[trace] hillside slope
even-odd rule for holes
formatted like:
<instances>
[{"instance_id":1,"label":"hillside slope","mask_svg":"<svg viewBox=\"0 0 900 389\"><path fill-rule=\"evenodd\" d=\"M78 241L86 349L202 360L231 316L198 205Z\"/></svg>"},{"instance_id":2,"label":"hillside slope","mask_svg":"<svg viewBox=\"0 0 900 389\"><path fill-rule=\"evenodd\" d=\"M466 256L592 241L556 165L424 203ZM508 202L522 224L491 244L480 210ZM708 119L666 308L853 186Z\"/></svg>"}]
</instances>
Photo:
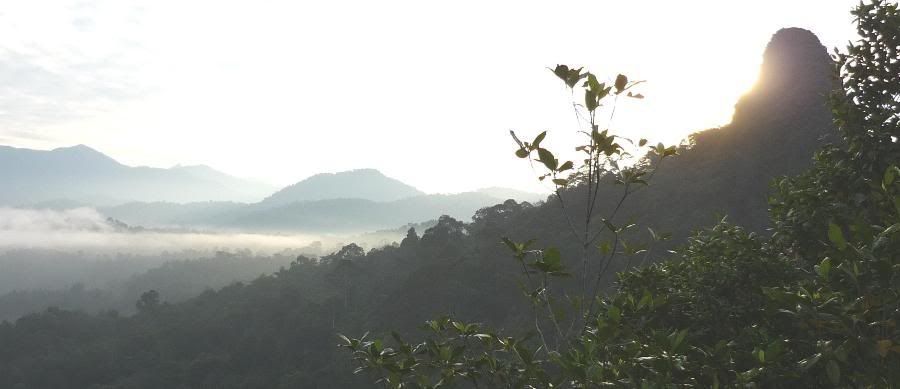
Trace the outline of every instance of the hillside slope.
<instances>
[{"instance_id":1,"label":"hillside slope","mask_svg":"<svg viewBox=\"0 0 900 389\"><path fill-rule=\"evenodd\" d=\"M691 145L675 157L665 161L646 189L641 189L628 199L618 219L652 227L657 230L673 233L677 243L699 227L713 225L719 218L727 216L730 221L756 231L763 231L768 225L767 198L773 178L797 174L812 165L812 157L817 149L828 141L835 139L836 133L826 99L833 89L830 58L816 36L808 31L796 27L777 31L765 51L759 79L754 87L737 102L732 122L720 128L698 132L691 136ZM608 212L621 195L622 186L605 185L600 196L601 207ZM578 203L583 196L578 189L569 192L570 201Z\"/></svg>"},{"instance_id":2,"label":"hillside slope","mask_svg":"<svg viewBox=\"0 0 900 389\"><path fill-rule=\"evenodd\" d=\"M259 388L282 387L372 387L365 375L353 376L348 354L336 348L336 333L357 334L397 329L402 333L420 327L423 321L448 312L464 321L474 319L505 331L528 331L529 306L519 287L520 268L499 240L502 235L518 240L540 237L539 246L559 245L564 262L575 258L571 235L555 201L536 206L511 201L478 211L470 224L443 217L420 237L412 232L401 244L367 252L352 244L318 262L301 257L287 269L247 284L233 285L179 304L158 304L150 298L139 315L126 319L109 314L92 316L56 310L23 318L14 325L0 326L0 343L18 351L0 352L0 368L21 375L8 379L8 384L22 383L34 387L50 387L57 382L108 387L151 387L198 386ZM767 50L759 85L739 102L732 125L694 135L695 146L672 160L630 204L629 212L620 217L672 229L678 237L705 224L717 212L724 212L741 222L762 230L765 226L767 184L771 179L809 167L814 148L833 130L824 99L831 87L827 77L828 59L815 36L805 30L790 29L777 32ZM67 322L56 338L39 335L38 329L55 328ZM574 199L579 195L577 188L566 194Z\"/></svg>"}]
</instances>

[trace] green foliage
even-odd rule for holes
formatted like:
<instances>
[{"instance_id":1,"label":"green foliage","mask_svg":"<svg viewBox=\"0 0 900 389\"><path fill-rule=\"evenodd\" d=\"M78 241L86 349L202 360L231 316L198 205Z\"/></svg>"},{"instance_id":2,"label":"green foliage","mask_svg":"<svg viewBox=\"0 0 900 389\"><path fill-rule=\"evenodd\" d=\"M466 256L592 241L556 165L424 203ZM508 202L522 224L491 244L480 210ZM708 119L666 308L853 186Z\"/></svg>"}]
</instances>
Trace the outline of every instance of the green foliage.
<instances>
[{"instance_id":1,"label":"green foliage","mask_svg":"<svg viewBox=\"0 0 900 389\"><path fill-rule=\"evenodd\" d=\"M156 309L132 316L108 312L93 315L54 309L0 324L0 387L53 388L126 388L195 387L240 388L369 387L376 381L383 387L896 387L900 352L897 309L900 200L896 147L885 134L897 134L892 122L866 122L872 117L890 118L888 104L857 103L843 94L835 97L836 118L845 136L840 145L824 149L809 172L777 181L771 202L773 234L759 234L763 229L722 223L689 238L670 260L620 273L615 291L606 285L614 271L649 262L650 253L671 236L658 229L637 228L632 213L616 212L619 202L637 204L634 198L657 190L636 211L691 229L715 199L660 180L684 181L685 174L653 176L660 157L667 158L683 149L623 138L598 123L596 112L610 112L618 97L638 97L629 78L604 80L578 69L559 67L554 72L571 91L585 140L574 155L551 147L549 131L517 140L517 156L531 160L558 196L539 206L509 201L479 210L469 224L445 216L420 236L411 230L401 244L367 251L353 245L321 258L300 257L287 268L250 282L234 284L178 303L147 304ZM747 162L772 143L756 143L719 170L698 169L696 176L718 196L733 183L742 183L762 165ZM718 132L697 141L698 149L666 161L667 167L715 166L741 142L716 142ZM865 25L880 28L878 42L894 39L889 26L897 26L894 7L880 2L864 13ZM208 273L184 265L140 283L128 305L150 288L161 292L158 301L173 301L164 281L176 273ZM868 86L867 75L888 73L861 67L843 71L848 84ZM416 323L425 323L425 336L415 341L408 337ZM646 152L649 159L632 167L628 153ZM731 202L751 202L741 187ZM854 52L896 54L884 47ZM369 331L373 335L338 338L335 333L360 334ZM819 119L804 112L795 116L813 123ZM679 160L706 161L707 165L680 164ZM677 202L648 201L683 195ZM875 91L859 91L857 96L879 96ZM736 181L722 180L724 174L742 177ZM767 121L765 115L751 115L753 121ZM678 203L684 210L665 210ZM773 127L775 133L791 126Z\"/></svg>"},{"instance_id":2,"label":"green foliage","mask_svg":"<svg viewBox=\"0 0 900 389\"><path fill-rule=\"evenodd\" d=\"M615 219L621 205L635 189L645 186L663 159L677 154L678 148L659 144L648 148L646 139L635 142L599 128L597 114L604 101L622 94L640 82L629 82L626 76L618 74L612 87L600 82L594 74L559 64L553 71L575 95L576 88L584 91L585 104L572 103L577 116L589 130L583 132L588 142L574 148L585 155L582 163L577 165L572 161L561 162L557 154L542 146L548 132L541 132L530 142L524 142L512 131L511 136L517 145L516 156L538 162L547 170L538 179L549 179L555 187L556 199L564 210L568 201L563 193L569 188L587 187L583 225L576 230L576 222L566 214L567 222L581 249L581 272L580 289L573 283L556 284L553 279L570 276L571 272L559 248L551 246L538 248L534 239L522 242L502 237L502 241L512 252L525 276L521 286L530 303L538 345L530 345L528 338L518 339L486 333L469 333L463 329L479 328L474 324L466 324L446 318L428 323L433 336L421 344L409 344L394 335L395 347L387 347L382 340L353 339L342 336L345 346L351 350L360 367L357 371L388 372L376 381L390 387L436 387L450 385L457 380L491 386L558 386L561 381L551 383L552 375L546 369L546 363L565 363L571 355L561 353L561 346L580 342L592 326L596 300L604 274L617 256L632 256L648 252L641 244L627 241L624 234L635 226L626 222L617 227ZM600 182L624 186L616 207L602 217L596 214ZM647 155L631 166L621 166L632 156L622 145L623 140ZM682 342L687 332L675 332L669 344ZM652 307L652 302L642 298L639 308ZM478 348L470 344L470 335L478 340ZM611 236L609 240L598 241L603 233ZM614 305L609 312L621 312ZM629 92L628 97L640 97Z\"/></svg>"},{"instance_id":3,"label":"green foliage","mask_svg":"<svg viewBox=\"0 0 900 389\"><path fill-rule=\"evenodd\" d=\"M579 330L570 337L554 305L547 276L564 269L557 249L532 249L535 241L502 240L525 270L530 285L532 270L543 279L531 294L536 336L510 337L450 318L429 322L430 334L423 342L407 343L396 335L390 346L379 340L344 338L344 346L351 350L360 370L374 374L386 388L483 387L538 388L638 387L645 388L700 387L891 387L900 382L900 217L900 182L896 181L900 128L900 55L900 13L896 4L875 0L854 10L862 39L836 58L844 92L833 97L835 119L842 131L844 145L827 147L817 155L815 166L804 174L776 182L777 195L772 198L773 236L765 238L724 223L693 237L673 260L621 273L617 291L607 296L595 293L574 300L585 321L572 321ZM571 89L585 78L585 109L589 112L591 144L578 147L589 155L584 165L593 173L594 161L623 152L612 136L594 126L593 113L611 90L590 74L561 65L553 71ZM555 155L539 146L544 132L530 144L518 141L518 157L528 158L534 151L548 172L542 177L557 178L559 164ZM613 242L599 245L599 253L616 253L625 242L611 217L601 219L607 231L614 234ZM618 168L617 185L644 184L641 172ZM613 85L618 95L628 88L628 79L620 75ZM573 181L589 187L598 182L589 178ZM657 146L656 155L665 156L669 148ZM558 330L545 335L542 323Z\"/></svg>"}]
</instances>

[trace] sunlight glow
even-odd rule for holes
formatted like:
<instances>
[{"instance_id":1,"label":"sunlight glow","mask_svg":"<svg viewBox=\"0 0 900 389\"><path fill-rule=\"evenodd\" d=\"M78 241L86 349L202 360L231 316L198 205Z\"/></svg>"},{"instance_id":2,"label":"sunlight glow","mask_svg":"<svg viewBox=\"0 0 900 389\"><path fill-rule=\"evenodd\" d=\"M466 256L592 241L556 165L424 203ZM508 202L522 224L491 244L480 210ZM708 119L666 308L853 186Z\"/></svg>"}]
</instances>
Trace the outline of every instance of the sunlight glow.
<instances>
[{"instance_id":1,"label":"sunlight glow","mask_svg":"<svg viewBox=\"0 0 900 389\"><path fill-rule=\"evenodd\" d=\"M233 174L286 185L318 172L371 167L430 192L454 192L489 186L535 189L533 173L513 157L508 129L531 133L550 128L552 137L575 130L568 94L545 67L567 62L613 78L619 72L648 81L640 90L648 99L623 104L614 122L626 134L672 143L695 131L727 124L736 101L755 81L762 52L770 36L780 27L797 26L813 30L828 47L841 46L853 36L848 11L855 1L754 1L617 2L607 1L542 2L377 2L355 1L317 2L156 2L144 4L105 0L69 1L14 1L0 12L0 63L14 79L0 97L0 144L46 148L84 143L130 165L206 164ZM566 145L567 135L559 135L557 145Z\"/></svg>"}]
</instances>

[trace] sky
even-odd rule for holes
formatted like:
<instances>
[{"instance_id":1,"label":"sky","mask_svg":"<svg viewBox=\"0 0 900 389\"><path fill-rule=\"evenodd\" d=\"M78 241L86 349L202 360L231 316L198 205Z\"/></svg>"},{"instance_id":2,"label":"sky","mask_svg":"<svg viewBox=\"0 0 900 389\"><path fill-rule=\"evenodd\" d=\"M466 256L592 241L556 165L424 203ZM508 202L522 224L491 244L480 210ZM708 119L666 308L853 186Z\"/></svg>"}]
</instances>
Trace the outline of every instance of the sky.
<instances>
[{"instance_id":1,"label":"sky","mask_svg":"<svg viewBox=\"0 0 900 389\"><path fill-rule=\"evenodd\" d=\"M573 113L569 91L547 68L559 63L580 66L611 80L620 72L635 80L646 80L639 90L647 99L619 104L611 128L619 134L674 144L692 132L729 123L736 100L754 84L766 42L781 27L803 27L815 32L827 48L842 47L855 36L849 12L857 0L511 1L267 1L5 0L0 8L0 145L45 149L84 143L126 164L164 167L201 163L234 175L285 186L316 173L372 167L430 193L460 192L493 185L540 191L532 168L515 157L509 129L527 138L548 129L547 147L571 150L579 125Z\"/></svg>"}]
</instances>

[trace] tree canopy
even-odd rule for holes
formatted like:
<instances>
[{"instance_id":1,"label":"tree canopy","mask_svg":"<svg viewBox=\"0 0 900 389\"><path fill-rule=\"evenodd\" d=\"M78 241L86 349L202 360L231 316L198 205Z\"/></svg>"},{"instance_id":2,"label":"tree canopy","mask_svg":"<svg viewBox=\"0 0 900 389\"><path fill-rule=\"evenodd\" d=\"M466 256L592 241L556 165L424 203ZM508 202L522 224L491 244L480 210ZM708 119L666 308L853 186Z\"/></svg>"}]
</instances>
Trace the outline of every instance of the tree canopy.
<instances>
[{"instance_id":1,"label":"tree canopy","mask_svg":"<svg viewBox=\"0 0 900 389\"><path fill-rule=\"evenodd\" d=\"M535 309L535 336L510 336L475 323L444 317L428 322L429 335L421 342L407 342L396 333L392 340L344 338L361 372L373 374L377 383L390 388L485 387L643 387L891 387L900 382L900 240L900 143L900 54L900 13L896 4L875 0L853 10L861 38L836 56L835 71L842 87L832 98L834 118L841 132L841 142L820 150L810 171L775 182L777 192L771 199L772 236L758 235L724 222L691 238L672 260L621 273L614 293L594 295L600 309L583 311L587 315L575 337L559 330L560 317L554 308L542 315ZM518 262L536 254L530 263L536 271L525 270L526 277L566 272L553 250L530 248L531 242L507 242ZM547 283L530 295L533 304L550 306ZM580 80L579 71L566 68L556 74L571 88ZM544 339L540 318L551 333L556 325L557 343ZM540 160L552 171L557 163L541 154Z\"/></svg>"}]
</instances>

